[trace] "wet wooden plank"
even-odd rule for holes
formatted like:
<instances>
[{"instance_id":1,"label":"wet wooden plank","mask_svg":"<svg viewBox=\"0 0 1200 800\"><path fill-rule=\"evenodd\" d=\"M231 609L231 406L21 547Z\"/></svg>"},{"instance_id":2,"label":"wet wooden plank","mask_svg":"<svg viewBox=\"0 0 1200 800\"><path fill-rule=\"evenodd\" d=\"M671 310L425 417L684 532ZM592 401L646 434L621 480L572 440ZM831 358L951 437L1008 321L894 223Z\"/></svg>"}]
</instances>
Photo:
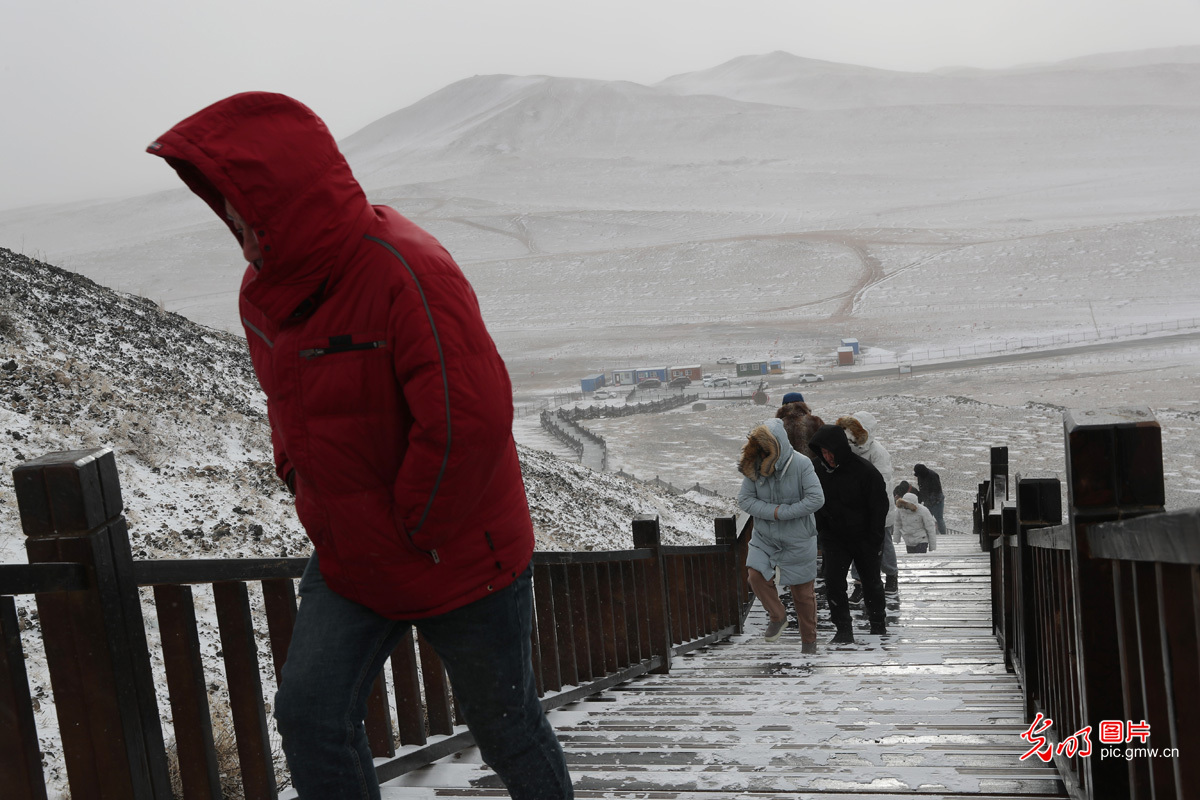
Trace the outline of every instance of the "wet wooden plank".
<instances>
[{"instance_id":1,"label":"wet wooden plank","mask_svg":"<svg viewBox=\"0 0 1200 800\"><path fill-rule=\"evenodd\" d=\"M856 645L827 645L834 632L825 609L819 613L818 654L801 655L798 629L792 620L778 643L764 643L765 615L757 604L747 621L745 634L676 657L669 675L646 675L548 714L562 742L579 797L703 799L746 797L837 800L865 796L880 800L908 797L995 800L1018 797L1066 797L1058 771L1036 759L1019 760L1029 745L1019 737L1025 730L1024 697L991 633L989 583L985 557L971 537L943 537L937 554L900 556L900 596L889 603L889 636L870 636L863 609L854 610ZM383 798L503 796L500 784L473 749L385 784Z\"/></svg>"}]
</instances>

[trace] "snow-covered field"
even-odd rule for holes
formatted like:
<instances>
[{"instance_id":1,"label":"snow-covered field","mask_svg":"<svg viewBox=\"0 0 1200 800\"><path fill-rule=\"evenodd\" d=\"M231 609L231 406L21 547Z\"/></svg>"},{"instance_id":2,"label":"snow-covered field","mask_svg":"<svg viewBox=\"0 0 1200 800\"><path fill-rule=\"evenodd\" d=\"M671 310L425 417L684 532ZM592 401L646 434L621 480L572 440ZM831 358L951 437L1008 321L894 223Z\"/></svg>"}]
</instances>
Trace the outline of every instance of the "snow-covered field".
<instances>
[{"instance_id":1,"label":"snow-covered field","mask_svg":"<svg viewBox=\"0 0 1200 800\"><path fill-rule=\"evenodd\" d=\"M1063 477L1062 408L1149 406L1162 424L1170 508L1196 505L1200 490L1200 346L1195 338L1163 338L1141 347L857 380L834 380L833 351L842 337L857 337L869 354L895 355L1200 317L1200 48L1094 57L1041 68L914 75L808 61L779 53L746 58L654 86L545 77L481 76L458 82L349 136L342 145L373 201L391 204L439 237L471 278L524 408L579 387L579 378L612 368L699 363L714 373L718 357L745 359L809 354L804 366L832 379L800 388L826 422L861 408L875 413L901 478L919 461L939 470L948 491L947 522L964 528L992 445L1008 445L1014 474ZM45 451L103 444L117 448L138 558L297 554L307 549L289 502L272 475L263 411L238 335L236 290L243 267L227 231L198 200L184 189L142 197L0 212L0 244L149 300L117 300L86 284L4 256L11 269L0 286L0 362L17 365L0 373L0 474ZM712 516L729 511L728 503L703 506L552 459L560 450L533 417L518 420L518 436L541 548L625 548L631 515L657 511L673 541L708 540ZM609 465L643 477L736 491L736 457L748 428L773 412L782 391L773 387L768 407L735 400L586 424L609 441ZM0 481L0 561L24 560L10 480ZM216 330L181 324L169 310ZM38 722L53 733L52 713Z\"/></svg>"}]
</instances>

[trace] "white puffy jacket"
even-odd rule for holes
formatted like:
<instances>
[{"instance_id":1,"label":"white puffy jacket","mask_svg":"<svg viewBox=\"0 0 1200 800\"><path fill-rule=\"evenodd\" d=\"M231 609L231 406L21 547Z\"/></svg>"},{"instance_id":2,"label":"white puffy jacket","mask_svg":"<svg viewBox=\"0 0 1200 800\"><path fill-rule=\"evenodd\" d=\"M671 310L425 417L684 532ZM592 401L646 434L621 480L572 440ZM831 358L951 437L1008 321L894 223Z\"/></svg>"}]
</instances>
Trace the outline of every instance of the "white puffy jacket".
<instances>
[{"instance_id":1,"label":"white puffy jacket","mask_svg":"<svg viewBox=\"0 0 1200 800\"><path fill-rule=\"evenodd\" d=\"M927 541L929 544L928 551L936 550L937 530L936 522L931 512L925 506L920 505L915 494L911 492L896 500L895 507L897 511L893 534L893 541L899 543L902 538L906 546L913 546Z\"/></svg>"},{"instance_id":2,"label":"white puffy jacket","mask_svg":"<svg viewBox=\"0 0 1200 800\"><path fill-rule=\"evenodd\" d=\"M889 510L885 526L895 526L896 508L892 501L890 490L894 476L892 460L887 450L873 438L872 432L876 426L876 418L869 412L864 411L841 417L837 420L837 424L845 429L852 451L870 462L883 476Z\"/></svg>"}]
</instances>

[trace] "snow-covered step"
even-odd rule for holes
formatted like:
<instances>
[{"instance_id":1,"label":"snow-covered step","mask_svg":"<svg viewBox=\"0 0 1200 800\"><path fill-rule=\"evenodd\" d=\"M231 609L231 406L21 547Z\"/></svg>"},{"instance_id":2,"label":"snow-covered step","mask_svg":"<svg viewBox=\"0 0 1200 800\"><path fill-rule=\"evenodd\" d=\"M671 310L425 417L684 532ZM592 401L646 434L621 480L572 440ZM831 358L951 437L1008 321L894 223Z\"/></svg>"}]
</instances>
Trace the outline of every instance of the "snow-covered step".
<instances>
[{"instance_id":1,"label":"snow-covered step","mask_svg":"<svg viewBox=\"0 0 1200 800\"><path fill-rule=\"evenodd\" d=\"M779 641L769 644L761 638L767 619L759 605L752 609L744 634L675 659L670 675L648 675L550 713L550 720L559 733L579 798L653 798L657 800L710 800L745 797L896 800L917 795L928 800L973 798L1066 797L1062 782L1053 766L1020 757L1027 749L1021 691L991 633L988 565L974 538L946 536L935 555L900 555L900 602L889 596L889 635L866 635L862 608L855 611L857 644L829 646L833 631L826 610L820 611L818 653L804 656L794 622ZM396 779L384 787L384 800L504 796L498 780L472 750Z\"/></svg>"}]
</instances>

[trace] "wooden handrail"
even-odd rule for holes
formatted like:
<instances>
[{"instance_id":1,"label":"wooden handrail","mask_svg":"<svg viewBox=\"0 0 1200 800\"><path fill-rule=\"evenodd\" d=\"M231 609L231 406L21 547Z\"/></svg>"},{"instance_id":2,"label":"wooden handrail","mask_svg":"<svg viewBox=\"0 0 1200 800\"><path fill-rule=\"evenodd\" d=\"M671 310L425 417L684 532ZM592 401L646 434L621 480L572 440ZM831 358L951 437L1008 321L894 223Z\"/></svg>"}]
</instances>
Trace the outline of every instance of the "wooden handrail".
<instances>
[{"instance_id":1,"label":"wooden handrail","mask_svg":"<svg viewBox=\"0 0 1200 800\"><path fill-rule=\"evenodd\" d=\"M1099 524L1089 528L1087 534L1091 557L1117 560L1194 565L1200 565L1200 507L1180 511L1141 517L1126 521Z\"/></svg>"},{"instance_id":2,"label":"wooden handrail","mask_svg":"<svg viewBox=\"0 0 1200 800\"><path fill-rule=\"evenodd\" d=\"M1092 748L1087 759L1056 751L1053 757L1071 797L1086 800L1185 796L1200 783L1200 761L1187 755L1200 750L1200 731L1190 722L1200 715L1200 557L1200 508L1164 514L1161 430L1147 408L1065 413L1070 523L1059 525L1059 487L1052 479L1021 480L1018 485L1016 548L1011 546L1007 529L992 551L994 627L1026 695L1025 716L1030 723L1038 713L1054 721L1048 735L1051 745L1085 737ZM1098 748L1114 746L1110 728L1101 739L1101 723L1120 726L1146 723L1157 757L1138 750L1132 758L1102 756ZM976 520L992 512L981 489ZM1124 754L1127 739L1121 737L1118 749Z\"/></svg>"},{"instance_id":3,"label":"wooden handrail","mask_svg":"<svg viewBox=\"0 0 1200 800\"><path fill-rule=\"evenodd\" d=\"M180 769L187 797L218 798L220 792L209 697L191 587L212 587L242 778L247 797L275 797L276 785L251 601L250 583L260 585L275 676L279 680L296 614L295 583L309 561L305 558L132 560L113 453L107 449L52 454L19 466L13 473L31 564L0 566L0 615L6 646L0 653L0 692L16 713L0 717L0 743L29 759L4 759L0 779L7 797L43 799L46 795L23 660L12 594L36 594L54 690L71 691L71 702L56 702L72 796L79 798L169 798L171 794L139 587L153 587ZM544 709L567 704L649 672L668 672L674 657L740 631L750 601L743 572L750 527L730 517L715 520L716 544L700 546L663 546L657 517L641 517L633 521L633 549L609 551L538 552L533 555L535 612L533 638L535 671ZM384 781L471 745L471 736L456 718L448 681L436 652L418 636L408 636L390 657L392 678L399 694L392 708L382 674L371 695L366 728ZM392 710L400 732L401 753L397 754L391 735ZM444 735L431 744L426 733Z\"/></svg>"},{"instance_id":4,"label":"wooden handrail","mask_svg":"<svg viewBox=\"0 0 1200 800\"><path fill-rule=\"evenodd\" d=\"M1070 551L1071 547L1071 527L1066 525L1062 525L1032 530L1028 531L1028 545L1035 548Z\"/></svg>"}]
</instances>

